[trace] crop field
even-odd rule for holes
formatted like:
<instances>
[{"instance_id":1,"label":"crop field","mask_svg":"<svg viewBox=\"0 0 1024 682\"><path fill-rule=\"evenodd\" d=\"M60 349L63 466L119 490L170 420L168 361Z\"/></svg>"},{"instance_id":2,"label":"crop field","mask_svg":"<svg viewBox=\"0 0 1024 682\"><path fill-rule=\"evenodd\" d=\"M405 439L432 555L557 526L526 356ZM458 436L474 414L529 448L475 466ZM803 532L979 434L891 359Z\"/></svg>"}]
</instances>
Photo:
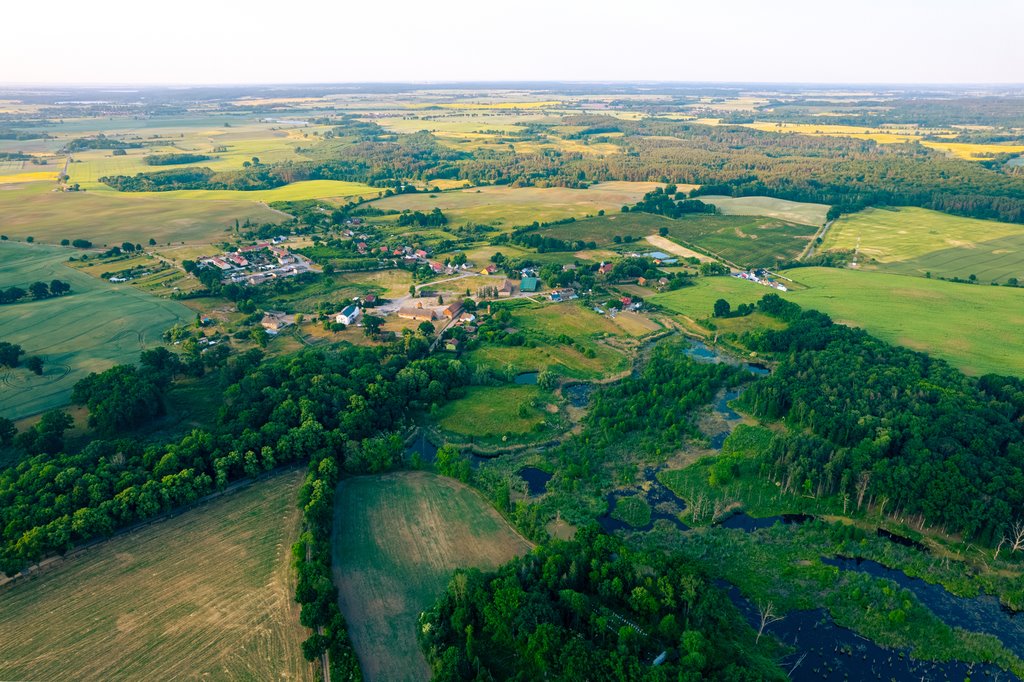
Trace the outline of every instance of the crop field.
<instances>
[{"instance_id":1,"label":"crop field","mask_svg":"<svg viewBox=\"0 0 1024 682\"><path fill-rule=\"evenodd\" d=\"M868 127L819 123L812 124L761 121L742 125L759 130L771 132L796 133L815 136L837 136L873 140L881 144L892 144L908 142L919 140L924 134L945 132L919 129L915 126L897 127Z\"/></svg>"},{"instance_id":2,"label":"crop field","mask_svg":"<svg viewBox=\"0 0 1024 682\"><path fill-rule=\"evenodd\" d=\"M928 141L923 141L922 145L955 157L970 160L983 160L999 154L1010 153L1024 153L1024 145L1002 144L986 144Z\"/></svg>"},{"instance_id":3,"label":"crop field","mask_svg":"<svg viewBox=\"0 0 1024 682\"><path fill-rule=\"evenodd\" d=\"M619 211L622 205L634 203L659 184L652 183L610 182L597 184L586 190L559 188L511 188L503 186L491 186L434 194L409 194L393 196L374 202L373 206L383 209L429 211L438 206L454 224L478 223L509 228L530 224L535 221L545 222L571 217L582 218L588 215L596 215L599 210Z\"/></svg>"},{"instance_id":4,"label":"crop field","mask_svg":"<svg viewBox=\"0 0 1024 682\"><path fill-rule=\"evenodd\" d=\"M981 282L1004 281L1010 277L1024 278L1024 226L1007 223L954 216L936 211L910 207L897 209L869 209L841 218L833 224L825 238L823 248L853 250L859 246L859 267L868 270L874 269L904 274L923 275L930 271L934 277L959 277L965 279L974 273Z\"/></svg>"},{"instance_id":5,"label":"crop field","mask_svg":"<svg viewBox=\"0 0 1024 682\"><path fill-rule=\"evenodd\" d=\"M427 680L431 673L415 640L419 615L439 597L457 567L475 567L489 571L531 548L477 492L453 480L418 471L345 479L339 486L335 508L334 567L340 602L365 677L369 682L382 681Z\"/></svg>"},{"instance_id":6,"label":"crop field","mask_svg":"<svg viewBox=\"0 0 1024 682\"><path fill-rule=\"evenodd\" d=\"M814 235L817 228L760 216L741 216L695 215L676 220L669 231L671 237L686 244L698 246L720 257L745 267L771 267L777 262L795 259Z\"/></svg>"},{"instance_id":7,"label":"crop field","mask_svg":"<svg viewBox=\"0 0 1024 682\"><path fill-rule=\"evenodd\" d=\"M604 216L597 216L567 224L553 226L542 231L542 235L569 241L595 242L598 247L609 247L613 245L615 236L630 237L638 240L650 235L657 235L660 228L667 228L671 231L677 222L666 217L642 212L622 213L617 210ZM636 248L642 248L641 244Z\"/></svg>"},{"instance_id":8,"label":"crop field","mask_svg":"<svg viewBox=\"0 0 1024 682\"><path fill-rule=\"evenodd\" d=\"M7 265L0 270L0 287L20 286L25 289L33 281L59 279L72 284L72 294L61 297L0 306L0 325L2 340L22 345L27 355L41 355L44 360L44 374L38 377L25 369L5 370L0 375L0 414L9 418L19 418L67 404L73 385L91 372L104 370L116 364L136 362L140 350L159 344L164 330L176 323L192 319L195 315L180 303L160 298L128 286L116 286L64 265L72 249L2 242L0 246L0 256Z\"/></svg>"},{"instance_id":9,"label":"crop field","mask_svg":"<svg viewBox=\"0 0 1024 682\"><path fill-rule=\"evenodd\" d=\"M170 199L177 199L211 201L221 201L228 200L270 203L278 201L295 201L311 199L336 200L342 203L354 197L370 197L380 195L383 190L359 183L331 180L307 180L270 189L245 191L239 190L177 190L162 192L137 192L126 193L107 188L96 190L97 194L115 195L121 197L128 195L138 195L144 197L166 197Z\"/></svg>"},{"instance_id":10,"label":"crop field","mask_svg":"<svg viewBox=\"0 0 1024 682\"><path fill-rule=\"evenodd\" d=\"M1019 332L1024 324L1024 291L1015 288L960 284L884 273L828 268L799 268L782 273L807 287L781 294L806 308L821 310L840 322L860 327L889 342L906 346L946 360L966 373L976 375L992 372L1024 376L1024 341ZM652 302L693 319L705 319L711 316L714 301L721 297L728 300L733 308L743 303L754 303L773 289L731 277L699 278L696 285L650 297ZM742 324L736 325L733 320L722 320L722 329L742 331Z\"/></svg>"},{"instance_id":11,"label":"crop field","mask_svg":"<svg viewBox=\"0 0 1024 682\"><path fill-rule=\"evenodd\" d=\"M13 240L33 236L37 242L57 243L62 239L88 239L98 246L129 241L146 244L151 237L161 244L172 242L207 243L220 240L236 221L279 222L284 215L245 197L213 200L203 200L170 195L174 193L53 192L50 182L0 186L0 215L4 216L2 231Z\"/></svg>"},{"instance_id":12,"label":"crop field","mask_svg":"<svg viewBox=\"0 0 1024 682\"><path fill-rule=\"evenodd\" d=\"M164 522L113 539L29 580L0 590L0 678L33 680L190 679L260 679L313 680L314 673L299 648L308 633L299 623L289 549L299 531L300 514L294 503L301 473L289 472L255 483Z\"/></svg>"},{"instance_id":13,"label":"crop field","mask_svg":"<svg viewBox=\"0 0 1024 682\"><path fill-rule=\"evenodd\" d=\"M436 414L436 422L443 430L460 436L486 439L500 437L507 433L518 435L528 433L545 420L545 414L531 404L541 396L541 391L536 385L501 385L497 386L471 386L466 389L466 395L441 407Z\"/></svg>"},{"instance_id":14,"label":"crop field","mask_svg":"<svg viewBox=\"0 0 1024 682\"><path fill-rule=\"evenodd\" d=\"M819 226L824 225L829 206L822 204L790 201L768 197L732 197L712 195L698 197L701 201L715 205L723 215L764 216L804 225Z\"/></svg>"}]
</instances>

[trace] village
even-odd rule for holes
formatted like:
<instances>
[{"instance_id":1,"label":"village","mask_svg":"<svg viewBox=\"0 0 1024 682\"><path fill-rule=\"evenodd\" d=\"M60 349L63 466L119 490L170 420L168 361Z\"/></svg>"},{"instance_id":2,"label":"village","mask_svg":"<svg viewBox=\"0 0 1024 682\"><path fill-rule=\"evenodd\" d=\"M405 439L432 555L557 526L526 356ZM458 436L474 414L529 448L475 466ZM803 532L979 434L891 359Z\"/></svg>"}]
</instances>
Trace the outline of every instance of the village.
<instances>
[{"instance_id":1,"label":"village","mask_svg":"<svg viewBox=\"0 0 1024 682\"><path fill-rule=\"evenodd\" d=\"M240 247L237 251L224 253L220 255L200 258L198 262L201 266L215 268L220 271L225 282L247 285L258 285L273 279L292 276L309 272L322 272L321 268L304 256L293 252L280 244L287 240L283 237L276 237L271 241Z\"/></svg>"}]
</instances>

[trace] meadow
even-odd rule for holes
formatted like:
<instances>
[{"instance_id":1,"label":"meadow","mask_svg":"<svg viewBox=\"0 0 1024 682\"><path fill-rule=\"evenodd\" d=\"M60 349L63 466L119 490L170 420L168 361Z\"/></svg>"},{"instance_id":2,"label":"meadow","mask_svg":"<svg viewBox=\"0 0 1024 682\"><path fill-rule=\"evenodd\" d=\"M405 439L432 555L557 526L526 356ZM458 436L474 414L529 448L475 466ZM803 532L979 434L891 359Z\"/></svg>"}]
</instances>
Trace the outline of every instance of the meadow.
<instances>
[{"instance_id":1,"label":"meadow","mask_svg":"<svg viewBox=\"0 0 1024 682\"><path fill-rule=\"evenodd\" d=\"M475 567L488 570L530 550L530 544L519 536L477 492L451 479L422 472L405 472L347 479L339 485L335 504L334 567L340 603L365 679L395 681L429 679L430 671L417 644L418 615L439 597L457 567Z\"/></svg>"},{"instance_id":2,"label":"meadow","mask_svg":"<svg viewBox=\"0 0 1024 682\"><path fill-rule=\"evenodd\" d=\"M102 371L116 364L137 362L139 351L161 343L161 334L173 324L190 320L195 315L180 303L156 297L127 285L113 285L63 264L75 249L0 242L0 257L6 265L0 269L0 287L20 286L25 289L33 281L59 279L72 285L72 294L61 297L0 306L0 326L2 340L22 345L27 355L41 355L44 360L44 375L37 376L23 368L3 371L0 380L4 386L0 394L0 415L15 419L65 405L76 382L92 372Z\"/></svg>"},{"instance_id":3,"label":"meadow","mask_svg":"<svg viewBox=\"0 0 1024 682\"><path fill-rule=\"evenodd\" d=\"M599 210L619 211L623 205L635 203L647 192L659 185L655 183L609 182L596 184L585 190L554 187L549 188L492 186L446 192L441 194L403 194L375 201L371 205L384 210L396 210L429 211L436 207L441 209L453 224L478 223L507 228L574 217L578 219L590 215L596 215Z\"/></svg>"},{"instance_id":4,"label":"meadow","mask_svg":"<svg viewBox=\"0 0 1024 682\"><path fill-rule=\"evenodd\" d=\"M447 403L434 414L437 425L445 431L472 440L501 438L504 434L522 435L530 432L545 421L545 413L532 405L542 394L540 388L534 385L508 385L493 386L469 386L462 397Z\"/></svg>"},{"instance_id":5,"label":"meadow","mask_svg":"<svg viewBox=\"0 0 1024 682\"><path fill-rule=\"evenodd\" d=\"M113 538L27 580L0 589L0 679L104 680L119 679L262 679L313 680L315 671L303 658L300 645L309 632L299 624L289 547L299 531L300 515L294 500L303 475L292 470L252 484L165 521Z\"/></svg>"},{"instance_id":6,"label":"meadow","mask_svg":"<svg viewBox=\"0 0 1024 682\"><path fill-rule=\"evenodd\" d=\"M743 267L772 267L779 261L794 260L803 250L816 232L816 228L761 216L719 215L691 215L675 221L669 229L669 235L677 241L702 248L714 255Z\"/></svg>"},{"instance_id":7,"label":"meadow","mask_svg":"<svg viewBox=\"0 0 1024 682\"><path fill-rule=\"evenodd\" d=\"M961 217L924 209L905 207L897 209L872 208L840 218L831 227L823 243L823 249L860 250L859 267L868 270L880 270L905 274L924 275L930 271L934 277L959 277L966 280L973 273L981 282L1004 281L1010 277L1024 278L1024 227L1015 224Z\"/></svg>"},{"instance_id":8,"label":"meadow","mask_svg":"<svg viewBox=\"0 0 1024 682\"><path fill-rule=\"evenodd\" d=\"M172 242L208 243L222 240L233 227L236 220L263 223L279 222L286 216L246 197L234 196L220 199L188 197L173 193L65 192L54 192L49 182L33 182L21 184L0 185L0 212L4 217L2 232L12 239L24 239L31 235L37 242L56 244L63 239L88 239L98 246L119 244L125 240L146 245L150 238L163 245Z\"/></svg>"},{"instance_id":9,"label":"meadow","mask_svg":"<svg viewBox=\"0 0 1024 682\"><path fill-rule=\"evenodd\" d=\"M1024 342L1018 332L1024 325L1024 291L1012 288L961 284L884 273L828 268L799 268L781 273L806 287L793 290L782 295L806 308L821 310L839 322L863 328L883 340L915 349L946 360L966 373L976 375L992 372L1024 376ZM725 298L734 308L743 303L753 303L774 290L732 277L699 278L695 286L652 296L651 302L695 320L707 319L711 316L715 299ZM719 321L723 331L743 331L747 324L734 324L744 318Z\"/></svg>"}]
</instances>

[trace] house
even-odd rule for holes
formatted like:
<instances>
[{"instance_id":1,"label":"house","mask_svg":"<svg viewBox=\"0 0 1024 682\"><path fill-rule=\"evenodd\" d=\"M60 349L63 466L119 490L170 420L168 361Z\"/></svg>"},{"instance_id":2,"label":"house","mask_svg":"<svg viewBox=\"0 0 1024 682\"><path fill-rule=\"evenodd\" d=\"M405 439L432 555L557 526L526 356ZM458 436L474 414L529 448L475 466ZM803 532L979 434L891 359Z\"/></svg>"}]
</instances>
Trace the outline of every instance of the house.
<instances>
[{"instance_id":1,"label":"house","mask_svg":"<svg viewBox=\"0 0 1024 682\"><path fill-rule=\"evenodd\" d=\"M377 302L377 298L375 294L368 294L364 297L364 301L367 306L374 306Z\"/></svg>"},{"instance_id":2,"label":"house","mask_svg":"<svg viewBox=\"0 0 1024 682\"><path fill-rule=\"evenodd\" d=\"M520 290L523 292L536 292L539 286L539 280L535 277L529 276L522 279L520 283Z\"/></svg>"},{"instance_id":3,"label":"house","mask_svg":"<svg viewBox=\"0 0 1024 682\"><path fill-rule=\"evenodd\" d=\"M598 269L598 273L604 275L610 274L613 270L614 266L610 263L604 263L602 262Z\"/></svg>"},{"instance_id":4,"label":"house","mask_svg":"<svg viewBox=\"0 0 1024 682\"><path fill-rule=\"evenodd\" d=\"M440 274L445 272L445 267L443 264L436 262L430 262L429 266L430 266L431 270L436 274Z\"/></svg>"},{"instance_id":5,"label":"house","mask_svg":"<svg viewBox=\"0 0 1024 682\"><path fill-rule=\"evenodd\" d=\"M457 301L448 305L442 312L445 317L449 319L454 319L462 309L462 301Z\"/></svg>"},{"instance_id":6,"label":"house","mask_svg":"<svg viewBox=\"0 0 1024 682\"><path fill-rule=\"evenodd\" d=\"M510 280L506 279L503 283L498 289L498 296L501 298L505 298L510 297L514 294L515 290L515 286Z\"/></svg>"},{"instance_id":7,"label":"house","mask_svg":"<svg viewBox=\"0 0 1024 682\"><path fill-rule=\"evenodd\" d=\"M365 252L367 248L367 244L365 242L361 241L357 243L357 248L360 253L365 253Z\"/></svg>"},{"instance_id":8,"label":"house","mask_svg":"<svg viewBox=\"0 0 1024 682\"><path fill-rule=\"evenodd\" d=\"M460 322L468 324L473 322L476 320L476 316L474 314L467 312L462 312L459 318Z\"/></svg>"},{"instance_id":9,"label":"house","mask_svg":"<svg viewBox=\"0 0 1024 682\"><path fill-rule=\"evenodd\" d=\"M622 296L624 297L621 297L620 301L624 307L627 307L632 305L633 301L631 297L627 296Z\"/></svg>"},{"instance_id":10,"label":"house","mask_svg":"<svg viewBox=\"0 0 1024 682\"><path fill-rule=\"evenodd\" d=\"M243 257L237 254L229 254L226 258L240 267L244 267L249 264L247 260Z\"/></svg>"},{"instance_id":11,"label":"house","mask_svg":"<svg viewBox=\"0 0 1024 682\"><path fill-rule=\"evenodd\" d=\"M402 308L398 312L398 317L408 319L423 321L432 321L436 318L433 309L416 306L407 306Z\"/></svg>"},{"instance_id":12,"label":"house","mask_svg":"<svg viewBox=\"0 0 1024 682\"><path fill-rule=\"evenodd\" d=\"M247 282L251 285L257 285L262 283L268 279L268 275L257 273L248 276Z\"/></svg>"},{"instance_id":13,"label":"house","mask_svg":"<svg viewBox=\"0 0 1024 682\"><path fill-rule=\"evenodd\" d=\"M349 305L336 315L336 322L339 323L347 325L346 326L354 324L359 318L362 312L360 308L354 305Z\"/></svg>"},{"instance_id":14,"label":"house","mask_svg":"<svg viewBox=\"0 0 1024 682\"><path fill-rule=\"evenodd\" d=\"M637 284L641 286L646 286L648 283L648 279L642 276L637 278Z\"/></svg>"},{"instance_id":15,"label":"house","mask_svg":"<svg viewBox=\"0 0 1024 682\"><path fill-rule=\"evenodd\" d=\"M460 346L460 340L453 338L445 340L445 349L449 351L458 351Z\"/></svg>"},{"instance_id":16,"label":"house","mask_svg":"<svg viewBox=\"0 0 1024 682\"><path fill-rule=\"evenodd\" d=\"M494 275L498 271L498 267L494 264L489 264L479 272L484 275Z\"/></svg>"},{"instance_id":17,"label":"house","mask_svg":"<svg viewBox=\"0 0 1024 682\"><path fill-rule=\"evenodd\" d=\"M208 261L218 268L222 270L229 270L232 266L221 258L214 257Z\"/></svg>"},{"instance_id":18,"label":"house","mask_svg":"<svg viewBox=\"0 0 1024 682\"><path fill-rule=\"evenodd\" d=\"M428 255L426 251L422 249L418 249L414 251L414 256L418 258L425 259Z\"/></svg>"},{"instance_id":19,"label":"house","mask_svg":"<svg viewBox=\"0 0 1024 682\"><path fill-rule=\"evenodd\" d=\"M562 265L562 271L565 272L574 271L577 267L575 263L567 263Z\"/></svg>"},{"instance_id":20,"label":"house","mask_svg":"<svg viewBox=\"0 0 1024 682\"><path fill-rule=\"evenodd\" d=\"M270 310L265 312L260 324L268 333L275 334L294 323L295 317L282 311L276 311Z\"/></svg>"}]
</instances>

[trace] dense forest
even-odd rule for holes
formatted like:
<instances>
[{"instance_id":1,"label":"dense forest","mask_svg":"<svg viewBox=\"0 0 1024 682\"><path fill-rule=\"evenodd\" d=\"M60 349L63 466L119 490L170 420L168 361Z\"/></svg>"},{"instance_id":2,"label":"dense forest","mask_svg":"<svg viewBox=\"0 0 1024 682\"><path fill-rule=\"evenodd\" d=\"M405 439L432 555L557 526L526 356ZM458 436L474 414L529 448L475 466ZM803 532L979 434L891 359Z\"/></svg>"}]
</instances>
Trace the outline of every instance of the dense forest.
<instances>
[{"instance_id":1,"label":"dense forest","mask_svg":"<svg viewBox=\"0 0 1024 682\"><path fill-rule=\"evenodd\" d=\"M786 678L773 662L757 653L753 646L753 636L722 592L712 587L696 568L683 559L654 552L637 551L593 528L582 530L573 543L551 543L488 574L473 570L457 572L437 605L421 616L421 644L431 664L435 680L634 680L695 682L699 680L782 680Z\"/></svg>"},{"instance_id":2,"label":"dense forest","mask_svg":"<svg viewBox=\"0 0 1024 682\"><path fill-rule=\"evenodd\" d=\"M788 322L787 329L750 332L743 340L749 348L781 358L775 371L745 392L741 401L755 414L766 419L784 419L793 429L775 439L764 466L784 490L816 496L832 495L847 496L853 509L868 505L884 513L892 513L996 546L1020 517L1024 495L1024 380L990 375L974 380L938 359L881 341L860 330L833 323L825 314L805 310L772 294L759 301L759 310Z\"/></svg>"}]
</instances>

